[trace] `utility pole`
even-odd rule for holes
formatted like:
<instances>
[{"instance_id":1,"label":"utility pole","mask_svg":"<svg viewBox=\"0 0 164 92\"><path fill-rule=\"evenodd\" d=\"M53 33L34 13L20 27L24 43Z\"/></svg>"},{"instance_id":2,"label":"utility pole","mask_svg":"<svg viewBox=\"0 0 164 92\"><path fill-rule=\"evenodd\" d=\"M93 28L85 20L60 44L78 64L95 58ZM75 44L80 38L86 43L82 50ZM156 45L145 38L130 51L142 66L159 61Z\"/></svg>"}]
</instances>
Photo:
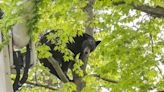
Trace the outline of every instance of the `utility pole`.
<instances>
[{"instance_id":1,"label":"utility pole","mask_svg":"<svg viewBox=\"0 0 164 92\"><path fill-rule=\"evenodd\" d=\"M0 92L13 92L12 84L10 76L10 65L9 52L8 45L6 45L0 52ZM2 44L2 35L0 31L0 44Z\"/></svg>"}]
</instances>

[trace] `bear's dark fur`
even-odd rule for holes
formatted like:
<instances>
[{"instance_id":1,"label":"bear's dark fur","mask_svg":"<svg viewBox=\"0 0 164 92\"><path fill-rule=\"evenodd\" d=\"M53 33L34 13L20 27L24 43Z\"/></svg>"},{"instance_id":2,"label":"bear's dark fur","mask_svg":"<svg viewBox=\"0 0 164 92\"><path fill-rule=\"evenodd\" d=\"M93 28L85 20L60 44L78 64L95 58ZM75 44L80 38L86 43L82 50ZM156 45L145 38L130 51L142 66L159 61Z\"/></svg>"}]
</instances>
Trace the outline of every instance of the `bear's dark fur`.
<instances>
[{"instance_id":1,"label":"bear's dark fur","mask_svg":"<svg viewBox=\"0 0 164 92\"><path fill-rule=\"evenodd\" d=\"M83 55L84 54L88 54L93 51L94 51L94 50L96 47L101 41L95 41L95 39L91 36L85 33L81 36L77 36L73 38L74 40L74 42L72 43L67 43L67 48L71 51L72 51L74 55L73 57L74 57L78 54L80 54L79 60ZM64 53L63 55L60 51L55 51L54 48L56 45L51 43L52 42L47 40L47 35L51 33L57 33L54 31L52 31L47 33L41 37L40 42L43 44L45 44L51 48L50 53L52 54L53 58L57 60L61 66L62 71L64 72L67 78L68 78L66 74L68 69L69 68L73 67L74 61L67 61L65 62L63 58ZM60 79L60 78L57 73L55 69L53 67L51 63L45 58L39 60L41 61L39 62L43 63L44 66L49 68L50 69L50 73L54 74L55 75ZM86 47L89 48L90 52L89 50L89 53L84 52L84 51ZM56 40L55 38L54 40Z\"/></svg>"}]
</instances>

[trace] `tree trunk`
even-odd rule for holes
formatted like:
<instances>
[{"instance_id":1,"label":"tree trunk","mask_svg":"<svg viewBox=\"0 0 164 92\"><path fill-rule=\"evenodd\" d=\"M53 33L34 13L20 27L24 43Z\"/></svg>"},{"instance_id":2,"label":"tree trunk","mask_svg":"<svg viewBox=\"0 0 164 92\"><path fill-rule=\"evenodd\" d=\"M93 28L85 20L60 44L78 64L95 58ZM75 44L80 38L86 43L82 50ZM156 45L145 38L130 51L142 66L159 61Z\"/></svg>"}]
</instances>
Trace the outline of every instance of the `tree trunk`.
<instances>
[{"instance_id":1,"label":"tree trunk","mask_svg":"<svg viewBox=\"0 0 164 92\"><path fill-rule=\"evenodd\" d=\"M95 0L89 0L88 4L83 8L83 11L87 13L88 17L88 18L85 23L84 26L85 24L85 33L89 34L89 35L93 36L93 32L94 34L93 29L94 28L90 27L90 23L93 19L93 6L95 2ZM76 83L77 89L76 87L76 92L81 92L82 90L86 85L87 84L83 81L83 77L81 77L77 74L74 72L73 73L73 77L75 85ZM81 65L81 69L82 69L85 77L86 73L86 68L88 59L88 55L86 56L84 56L81 58L84 64L83 65L82 67Z\"/></svg>"},{"instance_id":2,"label":"tree trunk","mask_svg":"<svg viewBox=\"0 0 164 92\"><path fill-rule=\"evenodd\" d=\"M0 82L0 88L1 86L0 91L1 92L13 92L11 80L10 75L10 63L9 65L10 60L9 59L8 46L6 46L3 48L2 49L0 52L0 79L1 77ZM0 45L2 42L2 36L0 31Z\"/></svg>"},{"instance_id":3,"label":"tree trunk","mask_svg":"<svg viewBox=\"0 0 164 92\"><path fill-rule=\"evenodd\" d=\"M83 81L83 77L80 76L74 72L73 71L73 75L74 83L75 83L77 87L76 92L81 92L81 91L85 86L85 82ZM86 67L89 55L88 55L81 57L81 59L83 62L84 63L81 67L81 68L83 71L85 77L86 73Z\"/></svg>"},{"instance_id":4,"label":"tree trunk","mask_svg":"<svg viewBox=\"0 0 164 92\"><path fill-rule=\"evenodd\" d=\"M88 17L88 18L85 23L84 26L85 24L85 32L90 35L93 36L93 32L94 34L93 30L94 29L90 26L91 22L93 19L93 6L95 2L95 0L89 0L89 2L83 9L83 11L87 13Z\"/></svg>"}]
</instances>

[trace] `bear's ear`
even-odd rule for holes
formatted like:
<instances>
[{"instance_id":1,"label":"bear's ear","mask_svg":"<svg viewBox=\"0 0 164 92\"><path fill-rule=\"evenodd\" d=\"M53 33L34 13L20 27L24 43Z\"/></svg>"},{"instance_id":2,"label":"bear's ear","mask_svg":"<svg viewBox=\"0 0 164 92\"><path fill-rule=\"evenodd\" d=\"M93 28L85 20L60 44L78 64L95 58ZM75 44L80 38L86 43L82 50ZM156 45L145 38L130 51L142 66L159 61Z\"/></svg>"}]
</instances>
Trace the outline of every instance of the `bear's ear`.
<instances>
[{"instance_id":1,"label":"bear's ear","mask_svg":"<svg viewBox=\"0 0 164 92\"><path fill-rule=\"evenodd\" d=\"M96 41L96 48L98 46L101 41Z\"/></svg>"}]
</instances>

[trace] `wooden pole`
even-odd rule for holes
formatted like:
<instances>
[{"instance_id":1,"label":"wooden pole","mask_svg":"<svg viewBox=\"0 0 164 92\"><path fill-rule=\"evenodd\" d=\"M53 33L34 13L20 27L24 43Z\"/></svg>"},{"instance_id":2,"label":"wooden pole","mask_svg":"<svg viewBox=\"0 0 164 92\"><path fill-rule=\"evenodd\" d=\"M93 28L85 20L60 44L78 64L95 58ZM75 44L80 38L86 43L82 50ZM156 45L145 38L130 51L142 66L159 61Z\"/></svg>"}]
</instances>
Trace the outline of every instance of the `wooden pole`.
<instances>
[{"instance_id":1,"label":"wooden pole","mask_svg":"<svg viewBox=\"0 0 164 92\"><path fill-rule=\"evenodd\" d=\"M10 70L9 59L8 46L5 46L0 52L0 92L13 92L13 91L10 75ZM2 44L2 36L0 31L0 44Z\"/></svg>"}]
</instances>

